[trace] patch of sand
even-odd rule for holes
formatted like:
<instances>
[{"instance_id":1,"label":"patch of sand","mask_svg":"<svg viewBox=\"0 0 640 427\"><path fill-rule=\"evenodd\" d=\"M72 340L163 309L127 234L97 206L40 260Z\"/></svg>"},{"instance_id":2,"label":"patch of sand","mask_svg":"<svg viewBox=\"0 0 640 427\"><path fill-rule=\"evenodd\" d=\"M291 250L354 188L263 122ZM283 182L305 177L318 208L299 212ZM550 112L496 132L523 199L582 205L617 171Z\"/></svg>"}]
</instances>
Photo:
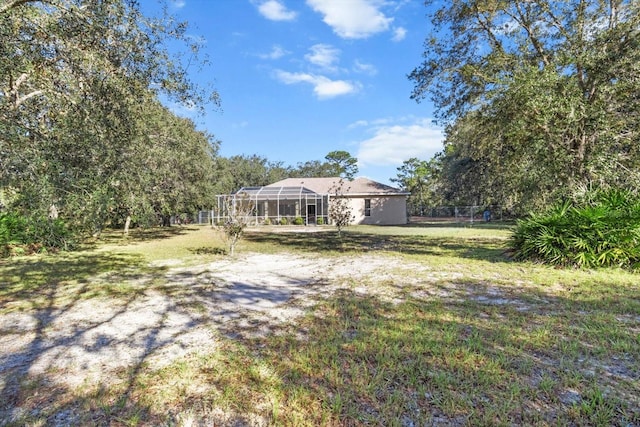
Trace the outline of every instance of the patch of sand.
<instances>
[{"instance_id":1,"label":"patch of sand","mask_svg":"<svg viewBox=\"0 0 640 427\"><path fill-rule=\"evenodd\" d=\"M138 366L143 362L153 368L162 366L189 353L214 348L218 334L233 336L246 333L268 333L270 326L299 317L318 295L327 296L339 288L349 285L349 278L383 275L390 262L388 257L369 255L335 258L284 254L250 254L233 259L225 259L206 265L170 268L161 279L162 286L147 286L150 281L140 277L130 282L140 290L129 297L85 299L33 312L14 312L0 316L0 388L6 391L12 388L6 381L9 376L46 373L66 385L73 386L83 383L98 383L109 379L113 372ZM163 266L178 265L177 261L167 260Z\"/></svg>"}]
</instances>

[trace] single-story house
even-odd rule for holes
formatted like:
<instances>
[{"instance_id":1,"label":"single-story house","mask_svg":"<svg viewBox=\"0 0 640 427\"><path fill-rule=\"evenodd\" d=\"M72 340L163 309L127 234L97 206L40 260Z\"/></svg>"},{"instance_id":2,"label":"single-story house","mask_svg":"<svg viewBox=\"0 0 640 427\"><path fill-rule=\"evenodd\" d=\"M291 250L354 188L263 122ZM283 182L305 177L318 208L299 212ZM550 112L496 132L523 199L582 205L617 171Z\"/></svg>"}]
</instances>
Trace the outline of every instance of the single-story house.
<instances>
[{"instance_id":1,"label":"single-story house","mask_svg":"<svg viewBox=\"0 0 640 427\"><path fill-rule=\"evenodd\" d=\"M393 187L362 177L350 181L345 179L341 185L341 178L288 178L263 187L244 187L231 195L218 196L218 212L223 214L225 200L248 201L254 206L253 215L257 223L264 223L267 219L272 223L278 223L284 218L290 223L301 217L305 224L330 223L329 207L333 199L339 197L347 200L354 217L352 224L366 224L395 225L407 223L407 198L409 194Z\"/></svg>"}]
</instances>

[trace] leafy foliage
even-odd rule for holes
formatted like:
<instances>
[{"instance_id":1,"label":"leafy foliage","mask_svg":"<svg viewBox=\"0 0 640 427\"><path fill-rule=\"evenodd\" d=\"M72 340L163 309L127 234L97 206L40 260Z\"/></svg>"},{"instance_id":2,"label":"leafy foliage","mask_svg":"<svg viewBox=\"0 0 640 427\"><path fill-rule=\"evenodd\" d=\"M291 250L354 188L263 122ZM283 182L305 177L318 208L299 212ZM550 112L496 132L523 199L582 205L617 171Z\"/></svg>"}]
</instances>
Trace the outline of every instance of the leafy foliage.
<instances>
[{"instance_id":1,"label":"leafy foliage","mask_svg":"<svg viewBox=\"0 0 640 427\"><path fill-rule=\"evenodd\" d=\"M246 228L247 228L253 219L252 215L255 210L255 203L251 201L246 194L238 194L233 196L229 196L225 198L223 207L226 218L220 227L225 237L230 256L235 255L235 249L242 237Z\"/></svg>"},{"instance_id":2,"label":"leafy foliage","mask_svg":"<svg viewBox=\"0 0 640 427\"><path fill-rule=\"evenodd\" d=\"M408 207L411 214L419 215L423 215L426 207L440 205L441 199L437 178L439 170L438 158L434 158L429 161L421 160L417 158L411 158L405 161L397 168L398 172L396 178L391 178L390 181L397 183L401 189L411 193L407 201Z\"/></svg>"},{"instance_id":3,"label":"leafy foliage","mask_svg":"<svg viewBox=\"0 0 640 427\"><path fill-rule=\"evenodd\" d=\"M440 3L431 17L434 29L425 42L424 62L410 74L414 85L413 99L420 100L428 96L436 103L438 118L447 126L445 148L439 160L441 171L437 179L447 200L469 204L499 204L518 214L541 208L569 196L571 189L589 182L610 183L622 188L637 185L640 154L637 143L638 133L640 74L637 64L640 60L640 3L630 0L563 2L544 0L515 0L511 1L462 0Z\"/></svg>"},{"instance_id":4,"label":"leafy foliage","mask_svg":"<svg viewBox=\"0 0 640 427\"><path fill-rule=\"evenodd\" d=\"M341 233L343 229L354 221L355 217L352 211L349 199L344 196L347 190L345 181L341 179L335 183L335 184L330 191L331 195L329 202L329 221L336 226L338 237L341 237Z\"/></svg>"},{"instance_id":5,"label":"leafy foliage","mask_svg":"<svg viewBox=\"0 0 640 427\"><path fill-rule=\"evenodd\" d=\"M138 224L156 222L158 216L176 213L207 203L204 199L211 186L200 184L211 182L212 159L217 148L210 135L198 132L190 120L178 118L158 102L159 96L194 107L201 107L208 100L218 103L217 92L205 93L189 81L180 58L169 54L166 43L172 42L172 49L185 49L198 65L198 48L187 33L187 25L167 15L157 18L143 16L137 2L129 0L107 0L96 2L77 0L10 0L0 6L0 116L0 151L4 160L0 163L0 186L18 194L6 207L13 212L31 212L44 218L52 203L60 207L60 216L74 233L97 233L106 225L120 225L131 220Z\"/></svg>"},{"instance_id":6,"label":"leafy foliage","mask_svg":"<svg viewBox=\"0 0 640 427\"><path fill-rule=\"evenodd\" d=\"M358 172L357 159L351 156L351 154L346 151L340 150L329 152L325 157L325 159L330 168L331 172L331 176L337 176L345 179L352 180Z\"/></svg>"},{"instance_id":7,"label":"leafy foliage","mask_svg":"<svg viewBox=\"0 0 640 427\"><path fill-rule=\"evenodd\" d=\"M325 161L313 160L302 163L298 163L297 167L289 170L289 177L339 177L351 180L358 173L357 158L352 157L347 151L337 150L329 153L325 156Z\"/></svg>"},{"instance_id":8,"label":"leafy foliage","mask_svg":"<svg viewBox=\"0 0 640 427\"><path fill-rule=\"evenodd\" d=\"M74 245L74 241L64 222L60 219L54 219L38 217L27 217L14 213L6 212L8 213L0 213L0 256L7 256L13 254L20 254L34 252L44 249L69 249Z\"/></svg>"},{"instance_id":9,"label":"leafy foliage","mask_svg":"<svg viewBox=\"0 0 640 427\"><path fill-rule=\"evenodd\" d=\"M608 267L612 266L636 269L640 268L640 198L629 191L616 189L588 191L571 201L559 203L542 213L532 214L527 218L519 221L512 238L515 258L521 260L533 260L556 265L588 267Z\"/></svg>"}]
</instances>

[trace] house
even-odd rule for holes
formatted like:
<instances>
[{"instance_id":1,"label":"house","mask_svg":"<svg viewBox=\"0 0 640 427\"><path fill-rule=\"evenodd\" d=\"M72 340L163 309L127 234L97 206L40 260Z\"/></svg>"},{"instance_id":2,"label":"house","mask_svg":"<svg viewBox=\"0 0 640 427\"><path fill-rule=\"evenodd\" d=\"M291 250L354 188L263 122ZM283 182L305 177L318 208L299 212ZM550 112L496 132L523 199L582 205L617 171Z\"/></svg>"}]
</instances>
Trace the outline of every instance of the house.
<instances>
[{"instance_id":1,"label":"house","mask_svg":"<svg viewBox=\"0 0 640 427\"><path fill-rule=\"evenodd\" d=\"M289 224L297 218L301 218L305 224L329 223L329 207L333 199L339 197L347 199L354 216L353 224L366 224L395 225L407 223L407 210L406 201L409 194L393 187L361 177L350 181L346 180L341 184L341 178L288 178L263 187L244 187L232 195L219 197L219 212L221 212L223 201L231 197L235 200L247 200L256 206L253 212L257 223L264 223L267 219L272 223L280 223L284 217Z\"/></svg>"}]
</instances>

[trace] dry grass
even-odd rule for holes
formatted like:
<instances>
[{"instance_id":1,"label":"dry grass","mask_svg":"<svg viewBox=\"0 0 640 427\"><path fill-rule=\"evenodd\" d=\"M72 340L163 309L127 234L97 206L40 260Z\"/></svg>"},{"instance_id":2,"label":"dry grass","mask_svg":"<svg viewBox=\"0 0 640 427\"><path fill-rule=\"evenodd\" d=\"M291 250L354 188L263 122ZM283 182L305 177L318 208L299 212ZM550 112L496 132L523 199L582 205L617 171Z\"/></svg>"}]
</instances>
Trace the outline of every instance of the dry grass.
<instances>
[{"instance_id":1,"label":"dry grass","mask_svg":"<svg viewBox=\"0 0 640 427\"><path fill-rule=\"evenodd\" d=\"M202 345L202 349L158 369L142 362L118 373L110 382L65 388L50 380L56 371L35 376L4 371L6 379L0 411L6 425L162 425L455 425L640 425L640 282L637 275L618 270L581 271L552 269L543 266L511 262L504 252L509 229L425 227L353 227L338 241L330 228L318 233L249 233L239 251L296 253L311 262L318 257L334 259L372 254L389 258L388 268L366 276L349 278L338 284L341 291L318 298L305 316L295 322L272 326L269 334L216 335L216 346ZM171 283L162 282L163 262L194 265L223 259L222 246L211 229L204 227L142 233L124 241L114 235L109 242L82 253L14 259L0 263L0 316L20 310L36 314L69 305L73 298L120 303L140 291L139 275L155 275L149 286L163 290L178 304L186 292L170 293ZM97 276L111 274L114 282L93 280ZM54 300L48 297L54 288L59 292ZM263 325L256 323L247 326L259 330ZM199 307L185 307L195 314Z\"/></svg>"}]
</instances>

